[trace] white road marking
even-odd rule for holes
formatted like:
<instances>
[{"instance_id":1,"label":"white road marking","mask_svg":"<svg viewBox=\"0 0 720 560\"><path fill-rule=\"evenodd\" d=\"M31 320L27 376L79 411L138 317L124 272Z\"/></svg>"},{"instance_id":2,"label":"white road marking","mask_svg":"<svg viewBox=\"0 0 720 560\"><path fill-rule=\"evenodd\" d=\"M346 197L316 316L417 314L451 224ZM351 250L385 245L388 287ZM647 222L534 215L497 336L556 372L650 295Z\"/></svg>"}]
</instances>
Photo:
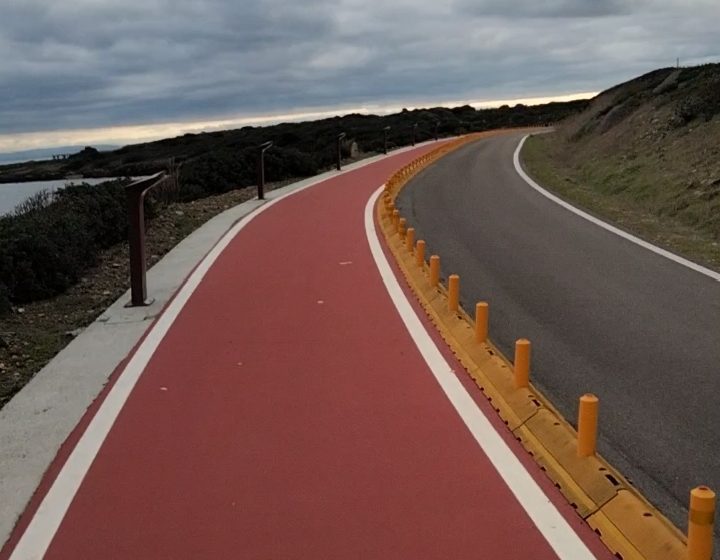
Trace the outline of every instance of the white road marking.
<instances>
[{"instance_id":1,"label":"white road marking","mask_svg":"<svg viewBox=\"0 0 720 560\"><path fill-rule=\"evenodd\" d=\"M528 185L544 196L568 210L598 226L659 255L664 257L715 280L720 282L720 273L716 272L639 238L601 220L579 209L543 188L530 177L526 173L520 164L519 156L524 143L530 135L526 135L520 142L514 153L513 159L515 170Z\"/></svg>"},{"instance_id":2,"label":"white road marking","mask_svg":"<svg viewBox=\"0 0 720 560\"><path fill-rule=\"evenodd\" d=\"M324 177L265 203L239 221L223 236L192 273L177 295L154 325L149 333L121 373L63 466L60 472L45 496L11 555L9 560L37 560L45 555L69 507L98 452L144 369L175 320L210 268L235 236L255 218L282 200L330 179ZM365 164L336 173L335 177L354 171ZM417 148L409 147L395 151L392 155L403 153Z\"/></svg>"},{"instance_id":3,"label":"white road marking","mask_svg":"<svg viewBox=\"0 0 720 560\"><path fill-rule=\"evenodd\" d=\"M396 278L386 258L377 235L374 220L374 207L383 187L374 192L365 209L365 225L368 242L377 267L390 296L409 333L438 383L481 448L556 554L563 560L579 560L594 559L595 557L545 494L479 408L457 377L416 314Z\"/></svg>"}]
</instances>

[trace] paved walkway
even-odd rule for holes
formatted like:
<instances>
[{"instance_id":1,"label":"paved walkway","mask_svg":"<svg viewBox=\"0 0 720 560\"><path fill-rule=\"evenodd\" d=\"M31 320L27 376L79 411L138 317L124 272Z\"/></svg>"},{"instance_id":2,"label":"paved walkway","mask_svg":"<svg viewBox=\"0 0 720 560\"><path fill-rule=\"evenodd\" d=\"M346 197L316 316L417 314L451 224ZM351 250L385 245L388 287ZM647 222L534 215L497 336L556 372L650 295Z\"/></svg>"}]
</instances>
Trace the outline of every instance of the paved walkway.
<instances>
[{"instance_id":1,"label":"paved walkway","mask_svg":"<svg viewBox=\"0 0 720 560\"><path fill-rule=\"evenodd\" d=\"M0 558L84 558L401 559L493 559L608 558L612 557L510 435L418 309L405 298L373 230L371 196L392 172L433 146L424 146L342 175L264 206L260 213L241 220L197 268L64 447Z\"/></svg>"}]
</instances>

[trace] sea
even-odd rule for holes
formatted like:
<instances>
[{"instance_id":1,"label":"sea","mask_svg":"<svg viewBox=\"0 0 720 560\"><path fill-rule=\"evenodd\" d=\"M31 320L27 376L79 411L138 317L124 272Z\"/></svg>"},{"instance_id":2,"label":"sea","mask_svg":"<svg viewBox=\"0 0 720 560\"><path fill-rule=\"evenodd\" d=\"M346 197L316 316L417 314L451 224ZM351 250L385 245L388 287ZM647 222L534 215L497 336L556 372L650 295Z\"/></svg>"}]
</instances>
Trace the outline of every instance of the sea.
<instances>
[{"instance_id":1,"label":"sea","mask_svg":"<svg viewBox=\"0 0 720 560\"><path fill-rule=\"evenodd\" d=\"M12 213L17 206L36 193L45 190L52 192L70 183L87 183L93 185L112 180L116 178L111 178L75 179L68 179L48 181L44 181L0 184L0 216Z\"/></svg>"}]
</instances>

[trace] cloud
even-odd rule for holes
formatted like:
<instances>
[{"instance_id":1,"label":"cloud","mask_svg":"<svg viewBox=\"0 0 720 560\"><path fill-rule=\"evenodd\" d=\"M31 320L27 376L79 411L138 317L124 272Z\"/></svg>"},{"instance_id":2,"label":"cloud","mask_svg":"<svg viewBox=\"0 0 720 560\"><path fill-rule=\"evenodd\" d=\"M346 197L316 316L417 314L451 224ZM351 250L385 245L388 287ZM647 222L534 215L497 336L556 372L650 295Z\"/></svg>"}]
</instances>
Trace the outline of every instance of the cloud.
<instances>
[{"instance_id":1,"label":"cloud","mask_svg":"<svg viewBox=\"0 0 720 560\"><path fill-rule=\"evenodd\" d=\"M459 0L457 4L461 9L479 16L504 16L516 18L530 17L571 18L599 17L617 15L622 15L632 13L633 9L642 3L642 0L550 0L527 2L508 2L501 0Z\"/></svg>"},{"instance_id":2,"label":"cloud","mask_svg":"<svg viewBox=\"0 0 720 560\"><path fill-rule=\"evenodd\" d=\"M720 55L713 22L720 16L720 5L711 0L563 0L503 2L499 0L458 0L443 2L424 0L305 0L301 3L282 0L62 0L0 0L0 57L0 135L45 131L222 119L231 117L292 112L297 109L378 104L408 104L458 99L529 97L601 89L659 66L671 65L677 56L686 61L708 61Z\"/></svg>"}]
</instances>

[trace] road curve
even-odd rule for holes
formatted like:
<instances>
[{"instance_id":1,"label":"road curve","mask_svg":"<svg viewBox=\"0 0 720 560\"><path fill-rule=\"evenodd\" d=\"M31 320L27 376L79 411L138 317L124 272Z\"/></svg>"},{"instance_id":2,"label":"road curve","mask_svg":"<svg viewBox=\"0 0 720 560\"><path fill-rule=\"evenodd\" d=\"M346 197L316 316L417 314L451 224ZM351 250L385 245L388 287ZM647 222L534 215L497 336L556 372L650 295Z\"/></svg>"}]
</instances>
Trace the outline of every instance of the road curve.
<instances>
[{"instance_id":1,"label":"road curve","mask_svg":"<svg viewBox=\"0 0 720 560\"><path fill-rule=\"evenodd\" d=\"M391 173L434 147L430 144L396 154L272 201L235 224L193 272L124 366L119 367L108 389L58 457L0 555L0 560L52 559L219 558L265 559L378 558L605 560L612 556L515 440L436 332L430 333L398 283L374 231L373 206L367 202Z\"/></svg>"},{"instance_id":2,"label":"road curve","mask_svg":"<svg viewBox=\"0 0 720 560\"><path fill-rule=\"evenodd\" d=\"M513 154L523 134L482 139L451 154L417 176L401 193L397 205L432 253L441 254L443 273L459 273L462 282L461 301L466 309L472 309L475 301L488 300L491 305L491 339L510 357L515 339L528 336L533 342L533 380L569 420L574 419L579 395L594 391L601 399L601 452L675 522L684 527L689 488L702 483L720 489L720 408L715 402L720 389L720 283L605 230L559 206L532 189L514 170Z\"/></svg>"}]
</instances>

